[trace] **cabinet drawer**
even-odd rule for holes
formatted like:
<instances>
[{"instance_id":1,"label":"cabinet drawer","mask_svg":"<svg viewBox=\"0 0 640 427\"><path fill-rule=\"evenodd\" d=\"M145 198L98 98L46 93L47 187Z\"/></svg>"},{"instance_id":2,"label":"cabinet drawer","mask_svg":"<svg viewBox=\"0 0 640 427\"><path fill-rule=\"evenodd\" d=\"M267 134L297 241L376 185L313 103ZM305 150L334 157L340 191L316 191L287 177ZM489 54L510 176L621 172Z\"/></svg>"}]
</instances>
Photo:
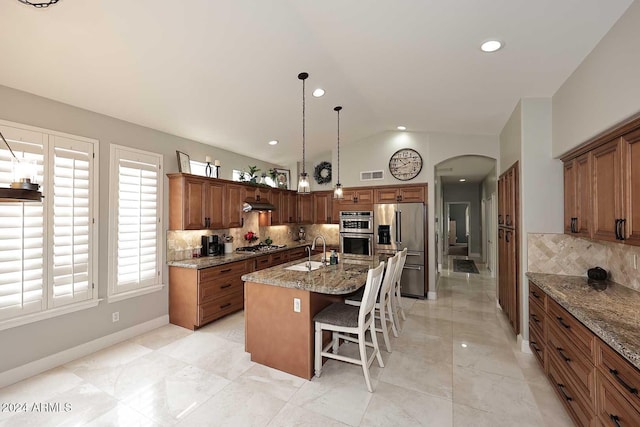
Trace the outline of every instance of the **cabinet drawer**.
<instances>
[{"instance_id":1,"label":"cabinet drawer","mask_svg":"<svg viewBox=\"0 0 640 427\"><path fill-rule=\"evenodd\" d=\"M211 300L225 296L232 293L243 292L243 283L240 277L241 276L229 277L203 283L199 287L199 303L204 303Z\"/></svg>"},{"instance_id":2,"label":"cabinet drawer","mask_svg":"<svg viewBox=\"0 0 640 427\"><path fill-rule=\"evenodd\" d=\"M542 309L546 311L547 305L547 294L543 291L536 285L529 280L529 297L530 301L534 301L540 305Z\"/></svg>"},{"instance_id":3,"label":"cabinet drawer","mask_svg":"<svg viewBox=\"0 0 640 427\"><path fill-rule=\"evenodd\" d=\"M596 408L597 415L602 425L607 426L640 426L640 414L637 410L611 382L610 383L600 371L597 376L598 398L598 402Z\"/></svg>"},{"instance_id":4,"label":"cabinet drawer","mask_svg":"<svg viewBox=\"0 0 640 427\"><path fill-rule=\"evenodd\" d=\"M242 261L240 262L236 262L225 264L218 266L199 270L199 279L200 283L211 280L220 278L222 276L240 276L244 274L247 270L246 265L246 261Z\"/></svg>"},{"instance_id":5,"label":"cabinet drawer","mask_svg":"<svg viewBox=\"0 0 640 427\"><path fill-rule=\"evenodd\" d=\"M601 374L606 378L633 404L640 410L640 372L625 359L613 350L606 344L600 340L597 342L596 361L596 365Z\"/></svg>"},{"instance_id":6,"label":"cabinet drawer","mask_svg":"<svg viewBox=\"0 0 640 427\"><path fill-rule=\"evenodd\" d=\"M531 296L529 299L529 321L530 327L536 329L540 337L545 337L545 328L546 318L544 310Z\"/></svg>"},{"instance_id":7,"label":"cabinet drawer","mask_svg":"<svg viewBox=\"0 0 640 427\"><path fill-rule=\"evenodd\" d=\"M255 262L256 268L256 270L259 270L269 268L271 265L271 255L264 255L256 258Z\"/></svg>"},{"instance_id":8,"label":"cabinet drawer","mask_svg":"<svg viewBox=\"0 0 640 427\"><path fill-rule=\"evenodd\" d=\"M577 387L576 391L582 393L590 402L595 403L595 369L592 363L586 355L582 354L565 334L561 327L551 323L547 330L547 349L549 358L554 358L558 365L562 366L567 374L571 376Z\"/></svg>"},{"instance_id":9,"label":"cabinet drawer","mask_svg":"<svg viewBox=\"0 0 640 427\"><path fill-rule=\"evenodd\" d=\"M594 417L592 410L592 405L576 392L576 387L572 382L564 371L556 362L555 357L548 357L548 376L552 386L560 398L565 407L574 421L579 426L590 426Z\"/></svg>"},{"instance_id":10,"label":"cabinet drawer","mask_svg":"<svg viewBox=\"0 0 640 427\"><path fill-rule=\"evenodd\" d=\"M558 326L577 348L591 360L593 361L595 341L595 336L588 329L557 303L553 299L549 298L547 302L548 306L549 324Z\"/></svg>"},{"instance_id":11,"label":"cabinet drawer","mask_svg":"<svg viewBox=\"0 0 640 427\"><path fill-rule=\"evenodd\" d=\"M287 262L287 257L285 252L278 252L270 255L271 259L271 265L273 266L281 264Z\"/></svg>"},{"instance_id":12,"label":"cabinet drawer","mask_svg":"<svg viewBox=\"0 0 640 427\"><path fill-rule=\"evenodd\" d=\"M244 298L243 293L233 293L198 306L199 314L199 327L211 321L230 313L241 310L243 307L243 302Z\"/></svg>"},{"instance_id":13,"label":"cabinet drawer","mask_svg":"<svg viewBox=\"0 0 640 427\"><path fill-rule=\"evenodd\" d=\"M546 371L546 365L545 361L547 349L546 346L545 341L542 336L538 335L538 331L535 329L530 327L529 345L533 353L536 357L542 368Z\"/></svg>"},{"instance_id":14,"label":"cabinet drawer","mask_svg":"<svg viewBox=\"0 0 640 427\"><path fill-rule=\"evenodd\" d=\"M293 249L287 252L287 260L290 261L298 260L307 256L307 253L304 247L300 247L302 248Z\"/></svg>"}]
</instances>

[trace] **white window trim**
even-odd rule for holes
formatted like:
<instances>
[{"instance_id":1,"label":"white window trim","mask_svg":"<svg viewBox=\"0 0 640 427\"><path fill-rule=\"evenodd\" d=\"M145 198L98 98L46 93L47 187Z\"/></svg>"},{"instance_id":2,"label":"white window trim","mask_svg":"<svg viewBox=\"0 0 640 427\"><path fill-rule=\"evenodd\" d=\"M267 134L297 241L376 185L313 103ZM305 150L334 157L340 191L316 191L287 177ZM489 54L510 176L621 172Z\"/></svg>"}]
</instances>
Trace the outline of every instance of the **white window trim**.
<instances>
[{"instance_id":1,"label":"white window trim","mask_svg":"<svg viewBox=\"0 0 640 427\"><path fill-rule=\"evenodd\" d=\"M92 209L93 224L92 235L93 242L92 247L92 274L90 278L92 285L92 297L87 300L56 307L52 307L49 297L49 283L45 292L45 303L41 311L0 320L0 331L28 324L95 307L99 305L98 290L99 250L98 242L99 212L98 206L99 200L99 140L53 130L23 124L0 119L0 125L46 134L47 143L44 151L47 153L50 137L55 136L72 139L93 144L94 148L94 170L92 191L94 195ZM49 243L53 240L53 232L47 224L45 237ZM49 265L49 257L45 255L44 273L48 275ZM50 206L45 206L45 219L49 214ZM49 188L47 194L51 197L53 189Z\"/></svg>"},{"instance_id":2,"label":"white window trim","mask_svg":"<svg viewBox=\"0 0 640 427\"><path fill-rule=\"evenodd\" d=\"M162 234L164 219L164 203L163 199L164 191L163 162L163 155L156 153L115 144L111 144L110 148L109 217L108 260L108 281L107 302L111 303L152 293L163 289L165 286L163 262L164 246L164 240ZM118 176L118 152L122 150L131 153L138 153L145 156L150 156L157 157L159 162L158 181L158 189L157 200L159 216L158 221L157 257L158 279L158 283L130 290L116 292L115 286L116 282L117 250L117 213L115 208L117 205L117 196L115 180Z\"/></svg>"}]
</instances>

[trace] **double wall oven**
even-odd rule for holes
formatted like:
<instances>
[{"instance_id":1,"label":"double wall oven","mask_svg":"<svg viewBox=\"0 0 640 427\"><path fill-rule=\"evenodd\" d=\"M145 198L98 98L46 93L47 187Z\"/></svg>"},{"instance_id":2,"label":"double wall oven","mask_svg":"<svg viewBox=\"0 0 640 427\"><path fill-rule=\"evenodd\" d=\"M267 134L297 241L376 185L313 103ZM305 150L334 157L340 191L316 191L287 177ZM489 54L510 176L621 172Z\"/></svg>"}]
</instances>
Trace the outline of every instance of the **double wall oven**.
<instances>
[{"instance_id":1,"label":"double wall oven","mask_svg":"<svg viewBox=\"0 0 640 427\"><path fill-rule=\"evenodd\" d=\"M374 239L374 220L372 211L341 211L339 223L340 243L340 249L342 253L362 255L373 255Z\"/></svg>"}]
</instances>

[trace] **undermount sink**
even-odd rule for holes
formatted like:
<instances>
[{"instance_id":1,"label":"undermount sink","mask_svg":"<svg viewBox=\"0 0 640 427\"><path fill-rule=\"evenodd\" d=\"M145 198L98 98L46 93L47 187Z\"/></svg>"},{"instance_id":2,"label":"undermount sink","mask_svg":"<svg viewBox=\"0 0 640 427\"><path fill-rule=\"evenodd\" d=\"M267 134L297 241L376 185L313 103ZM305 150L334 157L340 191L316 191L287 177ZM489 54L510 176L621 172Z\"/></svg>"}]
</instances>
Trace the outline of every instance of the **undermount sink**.
<instances>
[{"instance_id":1,"label":"undermount sink","mask_svg":"<svg viewBox=\"0 0 640 427\"><path fill-rule=\"evenodd\" d=\"M307 261L287 267L285 267L286 270L303 271L311 271L319 269L322 265L322 262L316 261ZM309 263L311 267L310 269L309 267Z\"/></svg>"}]
</instances>

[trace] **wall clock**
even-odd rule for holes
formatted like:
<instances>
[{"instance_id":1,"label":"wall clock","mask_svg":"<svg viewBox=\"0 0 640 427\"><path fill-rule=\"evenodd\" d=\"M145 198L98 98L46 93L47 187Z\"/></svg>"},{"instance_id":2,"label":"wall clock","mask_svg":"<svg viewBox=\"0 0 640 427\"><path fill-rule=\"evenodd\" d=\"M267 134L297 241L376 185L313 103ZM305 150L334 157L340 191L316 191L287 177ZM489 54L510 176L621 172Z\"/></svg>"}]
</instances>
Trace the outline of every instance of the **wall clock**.
<instances>
[{"instance_id":1,"label":"wall clock","mask_svg":"<svg viewBox=\"0 0 640 427\"><path fill-rule=\"evenodd\" d=\"M412 149L406 148L399 150L392 155L389 162L389 169L392 175L397 179L404 181L410 180L416 177L420 172L422 168L423 162L422 158L418 152Z\"/></svg>"},{"instance_id":2,"label":"wall clock","mask_svg":"<svg viewBox=\"0 0 640 427\"><path fill-rule=\"evenodd\" d=\"M332 176L332 164L326 161L324 161L315 166L314 174L314 178L318 184L325 184L331 182Z\"/></svg>"}]
</instances>

